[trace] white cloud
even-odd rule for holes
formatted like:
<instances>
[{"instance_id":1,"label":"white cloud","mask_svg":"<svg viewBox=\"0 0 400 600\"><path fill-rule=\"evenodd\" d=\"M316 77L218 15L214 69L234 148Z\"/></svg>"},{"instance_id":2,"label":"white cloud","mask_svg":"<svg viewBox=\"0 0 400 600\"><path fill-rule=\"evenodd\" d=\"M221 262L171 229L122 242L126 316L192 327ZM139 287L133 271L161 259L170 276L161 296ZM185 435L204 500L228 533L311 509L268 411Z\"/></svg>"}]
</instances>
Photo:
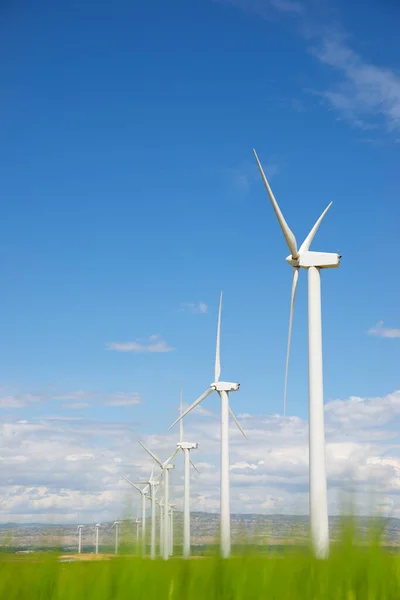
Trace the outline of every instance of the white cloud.
<instances>
[{"instance_id":1,"label":"white cloud","mask_svg":"<svg viewBox=\"0 0 400 600\"><path fill-rule=\"evenodd\" d=\"M242 166L227 169L226 172L231 183L236 189L244 192L248 192L253 184L259 182L259 173L257 165L249 162L241 165ZM263 162L263 169L268 179L271 180L275 174L279 171L278 165L271 162Z\"/></svg>"},{"instance_id":2,"label":"white cloud","mask_svg":"<svg viewBox=\"0 0 400 600\"><path fill-rule=\"evenodd\" d=\"M374 65L365 60L341 40L332 38L325 38L318 46L312 49L312 53L321 63L334 69L339 77L337 84L330 89L317 93L322 97L338 112L354 125L363 129L371 129L383 124L389 131L400 130L400 76L393 70L387 67Z\"/></svg>"},{"instance_id":3,"label":"white cloud","mask_svg":"<svg viewBox=\"0 0 400 600\"><path fill-rule=\"evenodd\" d=\"M213 0L222 3L231 4L247 12L253 12L265 18L271 17L276 12L285 13L291 15L298 15L304 13L304 8L303 4L294 0Z\"/></svg>"},{"instance_id":4,"label":"white cloud","mask_svg":"<svg viewBox=\"0 0 400 600\"><path fill-rule=\"evenodd\" d=\"M140 480L149 475L153 465L151 460L136 442L138 434L131 425L72 418L47 418L39 420L9 420L4 415L0 425L0 466L2 474L0 489L0 508L3 520L20 521L47 521L51 519L61 522L108 520L123 512L127 498L136 502L136 498L121 480L122 474ZM331 515L340 512L344 495L350 498L355 485L357 490L357 508L362 514L370 511L371 492L375 493L376 504L400 517L400 441L398 425L400 420L400 390L382 397L366 398L355 397L327 402L325 411L329 489L329 504ZM238 417L250 440L245 440L236 429L234 423L230 423L231 499L233 512L308 513L308 430L306 422L298 416L283 418L278 415L252 415L247 413ZM211 412L206 420L194 410L185 422L185 437L200 444L191 457L202 475L192 472L193 510L219 510L219 446L220 425L218 412ZM140 437L161 458L169 456L175 447L179 431L176 427L171 433ZM179 454L175 461L176 468L171 477L172 493L179 509L182 505L182 458ZM112 399L135 399L136 395L115 394Z\"/></svg>"},{"instance_id":5,"label":"white cloud","mask_svg":"<svg viewBox=\"0 0 400 600\"><path fill-rule=\"evenodd\" d=\"M52 395L52 399L62 401L84 401L93 398L94 394L83 390L75 390L77 391L68 392L64 394Z\"/></svg>"},{"instance_id":6,"label":"white cloud","mask_svg":"<svg viewBox=\"0 0 400 600\"><path fill-rule=\"evenodd\" d=\"M103 401L104 405L118 407L126 407L135 405L140 403L141 399L140 394L135 392L131 393L126 393L120 392L118 393L111 394Z\"/></svg>"},{"instance_id":7,"label":"white cloud","mask_svg":"<svg viewBox=\"0 0 400 600\"><path fill-rule=\"evenodd\" d=\"M299 14L303 13L304 9L303 5L297 2L290 0L270 0L270 3L273 8L279 11Z\"/></svg>"},{"instance_id":8,"label":"white cloud","mask_svg":"<svg viewBox=\"0 0 400 600\"><path fill-rule=\"evenodd\" d=\"M369 334L381 337L390 338L400 338L400 329L383 327L384 322L383 321L379 321L376 326L368 330Z\"/></svg>"},{"instance_id":9,"label":"white cloud","mask_svg":"<svg viewBox=\"0 0 400 600\"><path fill-rule=\"evenodd\" d=\"M90 403L82 402L77 402L73 403L69 403L65 404L62 405L64 409L73 410L78 410L87 408L91 406L91 404Z\"/></svg>"},{"instance_id":10,"label":"white cloud","mask_svg":"<svg viewBox=\"0 0 400 600\"><path fill-rule=\"evenodd\" d=\"M0 396L0 408L7 409L23 408L33 403L43 401L44 397L36 394L26 393L23 393L15 395L11 394L2 396Z\"/></svg>"},{"instance_id":11,"label":"white cloud","mask_svg":"<svg viewBox=\"0 0 400 600\"><path fill-rule=\"evenodd\" d=\"M206 314L208 311L208 305L203 302L200 301L196 303L181 303L180 311L184 312L188 312L192 314Z\"/></svg>"},{"instance_id":12,"label":"white cloud","mask_svg":"<svg viewBox=\"0 0 400 600\"><path fill-rule=\"evenodd\" d=\"M148 338L148 340L144 343L140 340L132 342L111 342L106 345L106 349L122 352L145 353L161 353L170 352L174 350L160 335L154 334Z\"/></svg>"}]
</instances>

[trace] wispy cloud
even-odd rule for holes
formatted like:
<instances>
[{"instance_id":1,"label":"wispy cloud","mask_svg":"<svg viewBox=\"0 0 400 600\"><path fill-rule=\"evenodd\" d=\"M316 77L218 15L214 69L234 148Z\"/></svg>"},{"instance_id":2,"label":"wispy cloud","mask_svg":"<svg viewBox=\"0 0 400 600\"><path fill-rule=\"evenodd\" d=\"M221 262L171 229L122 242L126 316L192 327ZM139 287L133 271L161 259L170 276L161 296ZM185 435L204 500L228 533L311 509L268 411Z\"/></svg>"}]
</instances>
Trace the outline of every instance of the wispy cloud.
<instances>
[{"instance_id":1,"label":"wispy cloud","mask_svg":"<svg viewBox=\"0 0 400 600\"><path fill-rule=\"evenodd\" d=\"M248 192L253 184L253 183L258 182L260 177L258 169L255 163L253 164L249 162L238 167L226 169L231 184L238 190L244 192ZM278 165L270 162L264 162L263 165L264 172L269 180L279 171Z\"/></svg>"},{"instance_id":2,"label":"wispy cloud","mask_svg":"<svg viewBox=\"0 0 400 600\"><path fill-rule=\"evenodd\" d=\"M253 12L265 18L270 17L274 12L278 12L295 15L302 14L304 10L303 4L294 0L213 0L220 3L230 4L247 12Z\"/></svg>"},{"instance_id":3,"label":"wispy cloud","mask_svg":"<svg viewBox=\"0 0 400 600\"><path fill-rule=\"evenodd\" d=\"M140 403L141 399L140 394L135 392L131 393L118 392L113 394L108 395L103 404L107 406L122 407L126 407L135 405Z\"/></svg>"},{"instance_id":4,"label":"wispy cloud","mask_svg":"<svg viewBox=\"0 0 400 600\"><path fill-rule=\"evenodd\" d=\"M291 13L301 14L304 10L304 6L300 3L292 0L270 0L270 5L275 9L282 12Z\"/></svg>"},{"instance_id":5,"label":"wispy cloud","mask_svg":"<svg viewBox=\"0 0 400 600\"><path fill-rule=\"evenodd\" d=\"M172 351L176 349L172 347L159 335L155 334L151 336L144 342L141 340L122 342L111 342L106 345L107 349L121 352L144 353L164 353Z\"/></svg>"},{"instance_id":6,"label":"wispy cloud","mask_svg":"<svg viewBox=\"0 0 400 600\"><path fill-rule=\"evenodd\" d=\"M52 399L56 400L65 401L84 401L93 398L93 393L82 390L77 390L75 391L69 392L57 395L52 396Z\"/></svg>"},{"instance_id":7,"label":"wispy cloud","mask_svg":"<svg viewBox=\"0 0 400 600\"><path fill-rule=\"evenodd\" d=\"M400 77L391 69L386 67L373 65L366 61L340 39L326 37L317 47L311 50L312 54L323 64L333 68L339 76L339 80L336 85L329 89L317 93L327 101L329 105L355 126L364 129L373 129L383 123L388 131L400 130Z\"/></svg>"},{"instance_id":8,"label":"wispy cloud","mask_svg":"<svg viewBox=\"0 0 400 600\"><path fill-rule=\"evenodd\" d=\"M208 311L208 305L203 302L200 301L196 303L181 303L180 309L178 309L182 312L188 312L192 314L206 314Z\"/></svg>"},{"instance_id":9,"label":"wispy cloud","mask_svg":"<svg viewBox=\"0 0 400 600\"><path fill-rule=\"evenodd\" d=\"M62 405L64 409L74 410L78 410L87 408L91 406L91 404L86 402L76 402L74 403L70 403L64 404Z\"/></svg>"},{"instance_id":10,"label":"wispy cloud","mask_svg":"<svg viewBox=\"0 0 400 600\"><path fill-rule=\"evenodd\" d=\"M400 329L383 327L384 323L383 321L379 321L374 327L368 330L368 334L388 338L400 338Z\"/></svg>"},{"instance_id":11,"label":"wispy cloud","mask_svg":"<svg viewBox=\"0 0 400 600\"><path fill-rule=\"evenodd\" d=\"M39 402L43 400L43 396L38 395L29 393L23 393L21 394L17 394L15 395L11 394L0 396L0 408L7 409L22 408L27 406L35 402Z\"/></svg>"}]
</instances>

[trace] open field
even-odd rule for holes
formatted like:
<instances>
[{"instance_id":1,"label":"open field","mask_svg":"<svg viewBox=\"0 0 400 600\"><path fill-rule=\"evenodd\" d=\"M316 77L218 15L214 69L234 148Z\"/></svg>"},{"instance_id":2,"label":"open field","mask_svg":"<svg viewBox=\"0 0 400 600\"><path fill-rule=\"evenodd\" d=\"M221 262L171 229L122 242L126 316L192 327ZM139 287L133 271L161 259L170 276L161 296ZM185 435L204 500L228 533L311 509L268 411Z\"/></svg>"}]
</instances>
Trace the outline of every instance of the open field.
<instances>
[{"instance_id":1,"label":"open field","mask_svg":"<svg viewBox=\"0 0 400 600\"><path fill-rule=\"evenodd\" d=\"M344 535L339 544L333 544L330 559L323 561L316 561L307 550L293 548L277 555L272 551L268 557L255 553L251 547L242 549L242 554L225 561L211 554L198 560L185 561L179 558L172 558L168 563L159 559L155 561L126 556L99 556L97 560L92 561L90 556L71 562L62 562L79 557L71 554L64 556L54 553L41 553L25 555L3 554L0 559L0 597L9 600L138 600L259 600L263 599L312 600L396 600L400 597L400 558L396 552L390 552L381 546L379 538L371 536L368 544L354 545L350 532L349 536Z\"/></svg>"}]
</instances>

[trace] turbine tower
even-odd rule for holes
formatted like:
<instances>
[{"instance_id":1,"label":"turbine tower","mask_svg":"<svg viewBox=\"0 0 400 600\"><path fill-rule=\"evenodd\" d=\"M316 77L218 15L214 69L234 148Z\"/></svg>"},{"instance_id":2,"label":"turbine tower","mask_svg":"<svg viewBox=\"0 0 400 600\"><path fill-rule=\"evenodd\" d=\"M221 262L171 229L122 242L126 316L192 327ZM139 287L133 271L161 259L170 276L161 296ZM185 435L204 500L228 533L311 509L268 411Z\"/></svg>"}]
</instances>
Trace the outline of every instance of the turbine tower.
<instances>
[{"instance_id":1,"label":"turbine tower","mask_svg":"<svg viewBox=\"0 0 400 600\"><path fill-rule=\"evenodd\" d=\"M81 525L80 524L77 528L78 532L78 553L80 554L82 551L82 530L83 526Z\"/></svg>"},{"instance_id":2,"label":"turbine tower","mask_svg":"<svg viewBox=\"0 0 400 600\"><path fill-rule=\"evenodd\" d=\"M170 556L174 555L173 554L174 546L174 518L175 504L170 504L169 507L169 516L170 536L169 535L170 543Z\"/></svg>"},{"instance_id":3,"label":"turbine tower","mask_svg":"<svg viewBox=\"0 0 400 600\"><path fill-rule=\"evenodd\" d=\"M322 339L321 292L320 269L339 267L341 256L336 253L313 252L308 249L324 217L332 203L329 204L318 219L298 250L296 239L286 222L270 187L255 150L253 150L263 181L290 252L286 260L293 268L293 274L287 350L284 392L284 414L286 414L286 397L289 359L294 306L299 273L299 269L304 267L308 272L308 329L309 347L308 351L309 365L309 490L311 538L314 551L317 557L323 558L329 554L329 542L327 488L325 453L323 386Z\"/></svg>"},{"instance_id":4,"label":"turbine tower","mask_svg":"<svg viewBox=\"0 0 400 600\"><path fill-rule=\"evenodd\" d=\"M190 451L198 448L198 444L191 442L184 442L183 427L183 422L182 418L179 422L180 428L180 437L177 446L184 454L184 495L183 518L183 554L184 558L189 558L191 550L190 543L190 463L194 468L198 473L198 470L190 458ZM180 402L180 416L183 412L182 400L182 389L181 387Z\"/></svg>"},{"instance_id":5,"label":"turbine tower","mask_svg":"<svg viewBox=\"0 0 400 600\"><path fill-rule=\"evenodd\" d=\"M140 488L137 484L131 481L124 476L122 476L125 481L139 492L141 496L141 500L142 518L141 520L142 524L142 529L141 533L142 539L142 552L143 556L145 555L146 545L146 499L148 499L148 494L149 484L146 484L144 488Z\"/></svg>"},{"instance_id":6,"label":"turbine tower","mask_svg":"<svg viewBox=\"0 0 400 600\"><path fill-rule=\"evenodd\" d=\"M163 498L159 498L157 501L157 504L159 508L159 542L160 556L163 556L163 550L164 532L163 534L164 528L164 515L163 513L164 509L164 505Z\"/></svg>"},{"instance_id":7,"label":"turbine tower","mask_svg":"<svg viewBox=\"0 0 400 600\"><path fill-rule=\"evenodd\" d=\"M101 523L97 523L95 526L95 554L97 555L99 552L99 528L101 527Z\"/></svg>"},{"instance_id":8,"label":"turbine tower","mask_svg":"<svg viewBox=\"0 0 400 600\"><path fill-rule=\"evenodd\" d=\"M154 467L148 481L142 482L133 482L125 477L124 478L128 483L137 489L137 485L144 485L150 487L151 514L151 532L150 549L150 553L151 559L155 559L156 555L156 489L159 484L159 480L154 479Z\"/></svg>"},{"instance_id":9,"label":"turbine tower","mask_svg":"<svg viewBox=\"0 0 400 600\"><path fill-rule=\"evenodd\" d=\"M137 554L139 550L139 537L140 521L141 523L139 516L139 506L138 508L137 517L133 523L136 525L136 550Z\"/></svg>"},{"instance_id":10,"label":"turbine tower","mask_svg":"<svg viewBox=\"0 0 400 600\"><path fill-rule=\"evenodd\" d=\"M163 462L141 442L139 441L141 445L146 451L161 468L161 473L164 477L164 521L163 531L164 535L163 540L163 556L164 560L168 560L169 556L169 537L168 518L165 511L168 511L169 499L169 471L174 469L174 465L171 464L171 462L179 451L178 447L173 454L165 461Z\"/></svg>"},{"instance_id":11,"label":"turbine tower","mask_svg":"<svg viewBox=\"0 0 400 600\"><path fill-rule=\"evenodd\" d=\"M113 523L112 528L116 527L115 528L115 553L117 556L119 549L119 525L123 522L117 520Z\"/></svg>"},{"instance_id":12,"label":"turbine tower","mask_svg":"<svg viewBox=\"0 0 400 600\"><path fill-rule=\"evenodd\" d=\"M220 382L219 379L221 371L220 356L220 338L222 303L222 293L221 291L218 318L216 349L215 372L214 382L210 386L189 408L185 410L175 422L171 425L170 429L215 390L221 398L221 478L220 501L220 551L223 558L229 557L231 552L230 509L229 478L229 414L231 415L235 423L243 435L247 437L230 408L229 403L229 393L239 391L240 383Z\"/></svg>"}]
</instances>

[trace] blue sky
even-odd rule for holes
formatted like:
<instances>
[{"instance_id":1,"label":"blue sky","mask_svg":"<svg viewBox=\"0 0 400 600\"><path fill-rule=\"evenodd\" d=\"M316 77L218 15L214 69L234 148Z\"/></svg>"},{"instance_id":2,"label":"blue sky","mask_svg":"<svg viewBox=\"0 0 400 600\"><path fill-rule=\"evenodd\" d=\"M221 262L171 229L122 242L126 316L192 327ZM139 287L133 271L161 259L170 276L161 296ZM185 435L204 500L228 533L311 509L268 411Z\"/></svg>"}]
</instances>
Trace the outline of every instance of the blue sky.
<instances>
[{"instance_id":1,"label":"blue sky","mask_svg":"<svg viewBox=\"0 0 400 600\"><path fill-rule=\"evenodd\" d=\"M399 217L400 91L397 27L400 9L392 2L299 2L292 0L234 0L138 4L122 0L57 3L41 0L32 5L23 0L5 4L0 12L0 74L3 90L0 100L2 218L0 222L0 262L1 298L0 351L3 423L27 420L35 424L49 417L130 424L137 435L162 434L176 416L180 382L184 381L186 401L193 401L212 381L217 307L220 289L224 291L222 334L222 377L242 383L240 393L231 397L235 413L271 415L281 412L291 273L284 259L288 253L251 154L256 147L283 211L300 242L330 200L333 205L313 243L313 249L342 253L341 269L323 273L324 376L326 401L387 396L399 388L399 281L397 267ZM305 272L301 276L295 315L288 395L288 414L307 419L307 337ZM113 344L132 343L131 352L108 349ZM209 398L204 406L217 408L215 399Z\"/></svg>"}]
</instances>

